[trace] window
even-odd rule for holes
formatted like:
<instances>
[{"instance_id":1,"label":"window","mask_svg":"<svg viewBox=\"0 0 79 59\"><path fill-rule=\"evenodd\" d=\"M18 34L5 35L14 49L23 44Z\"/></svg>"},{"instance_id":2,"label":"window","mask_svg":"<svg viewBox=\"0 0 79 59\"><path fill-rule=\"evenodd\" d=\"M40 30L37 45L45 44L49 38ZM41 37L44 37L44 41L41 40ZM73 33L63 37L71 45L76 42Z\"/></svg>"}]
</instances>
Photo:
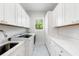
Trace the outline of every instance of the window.
<instances>
[{"instance_id":1,"label":"window","mask_svg":"<svg viewBox=\"0 0 79 59\"><path fill-rule=\"evenodd\" d=\"M38 29L43 29L43 20L41 18L40 20L36 20L35 28Z\"/></svg>"}]
</instances>

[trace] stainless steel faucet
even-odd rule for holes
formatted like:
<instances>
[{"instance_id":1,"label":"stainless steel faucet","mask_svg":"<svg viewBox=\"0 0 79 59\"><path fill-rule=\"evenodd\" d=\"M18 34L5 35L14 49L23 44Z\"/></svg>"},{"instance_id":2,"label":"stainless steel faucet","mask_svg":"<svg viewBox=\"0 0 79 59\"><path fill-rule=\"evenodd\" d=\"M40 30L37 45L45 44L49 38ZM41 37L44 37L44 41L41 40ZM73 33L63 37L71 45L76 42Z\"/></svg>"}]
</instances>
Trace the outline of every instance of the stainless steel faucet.
<instances>
[{"instance_id":1,"label":"stainless steel faucet","mask_svg":"<svg viewBox=\"0 0 79 59\"><path fill-rule=\"evenodd\" d=\"M0 33L1 31L6 39L7 35L5 31L4 30L0 30Z\"/></svg>"}]
</instances>

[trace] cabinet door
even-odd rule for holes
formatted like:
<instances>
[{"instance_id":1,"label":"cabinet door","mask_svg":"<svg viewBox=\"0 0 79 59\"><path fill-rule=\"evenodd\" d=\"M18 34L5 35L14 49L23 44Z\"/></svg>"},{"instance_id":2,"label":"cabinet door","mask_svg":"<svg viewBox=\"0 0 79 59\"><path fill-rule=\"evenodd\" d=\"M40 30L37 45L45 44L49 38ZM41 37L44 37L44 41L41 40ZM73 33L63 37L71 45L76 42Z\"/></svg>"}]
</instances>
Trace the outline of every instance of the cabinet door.
<instances>
[{"instance_id":1,"label":"cabinet door","mask_svg":"<svg viewBox=\"0 0 79 59\"><path fill-rule=\"evenodd\" d=\"M22 8L22 26L27 27L29 28L30 24L29 25L29 20L30 20L28 15Z\"/></svg>"},{"instance_id":2,"label":"cabinet door","mask_svg":"<svg viewBox=\"0 0 79 59\"><path fill-rule=\"evenodd\" d=\"M64 5L63 10L64 8L64 16L63 14L64 18L64 25L72 24L72 22L74 19L74 3L64 3L66 4L62 4Z\"/></svg>"},{"instance_id":3,"label":"cabinet door","mask_svg":"<svg viewBox=\"0 0 79 59\"><path fill-rule=\"evenodd\" d=\"M54 26L62 26L63 24L63 7L62 9L63 5L62 4L58 4L54 10L53 12L53 16L52 14L53 18L54 22L52 22L56 25Z\"/></svg>"},{"instance_id":4,"label":"cabinet door","mask_svg":"<svg viewBox=\"0 0 79 59\"><path fill-rule=\"evenodd\" d=\"M30 18L27 13L26 17L27 15L26 20L26 27L30 28Z\"/></svg>"},{"instance_id":5,"label":"cabinet door","mask_svg":"<svg viewBox=\"0 0 79 59\"><path fill-rule=\"evenodd\" d=\"M52 22L54 26L57 26L58 24L57 13L57 7L56 7L53 12L52 17L53 15L53 20L52 18L53 21Z\"/></svg>"},{"instance_id":6,"label":"cabinet door","mask_svg":"<svg viewBox=\"0 0 79 59\"><path fill-rule=\"evenodd\" d=\"M62 56L63 54L63 50L60 46L56 44L55 48L56 52L56 56Z\"/></svg>"},{"instance_id":7,"label":"cabinet door","mask_svg":"<svg viewBox=\"0 0 79 59\"><path fill-rule=\"evenodd\" d=\"M7 21L9 25L10 24L15 25L16 21L15 23L16 17L15 19L16 15L15 11L16 9L15 8L15 4L13 3L6 3L4 4L5 6L5 21Z\"/></svg>"},{"instance_id":8,"label":"cabinet door","mask_svg":"<svg viewBox=\"0 0 79 59\"><path fill-rule=\"evenodd\" d=\"M57 44L56 44L55 48L56 52L56 56L72 56L70 54Z\"/></svg>"},{"instance_id":9,"label":"cabinet door","mask_svg":"<svg viewBox=\"0 0 79 59\"><path fill-rule=\"evenodd\" d=\"M74 18L73 23L79 23L79 3L74 3Z\"/></svg>"},{"instance_id":10,"label":"cabinet door","mask_svg":"<svg viewBox=\"0 0 79 59\"><path fill-rule=\"evenodd\" d=\"M58 4L56 14L57 12L57 24L58 26L62 26L63 24L64 19L63 18L63 4Z\"/></svg>"},{"instance_id":11,"label":"cabinet door","mask_svg":"<svg viewBox=\"0 0 79 59\"><path fill-rule=\"evenodd\" d=\"M47 17L48 27L52 27L56 25L55 21L56 21L55 17L53 16L55 16L53 12L49 11L47 14ZM51 26L51 24L52 24L52 25Z\"/></svg>"},{"instance_id":12,"label":"cabinet door","mask_svg":"<svg viewBox=\"0 0 79 59\"><path fill-rule=\"evenodd\" d=\"M33 53L34 41L34 36L32 36L29 40L29 54L31 57Z\"/></svg>"},{"instance_id":13,"label":"cabinet door","mask_svg":"<svg viewBox=\"0 0 79 59\"><path fill-rule=\"evenodd\" d=\"M57 53L55 47L55 42L54 44L53 42L49 45L50 49L51 56L57 56Z\"/></svg>"},{"instance_id":14,"label":"cabinet door","mask_svg":"<svg viewBox=\"0 0 79 59\"><path fill-rule=\"evenodd\" d=\"M28 14L25 13L27 12L25 12L20 4L16 4L16 21L18 26L29 27L29 19Z\"/></svg>"},{"instance_id":15,"label":"cabinet door","mask_svg":"<svg viewBox=\"0 0 79 59\"><path fill-rule=\"evenodd\" d=\"M48 50L51 56L56 56L56 54L55 45L53 41L50 40L52 39L48 39L46 40L47 44L46 42Z\"/></svg>"},{"instance_id":16,"label":"cabinet door","mask_svg":"<svg viewBox=\"0 0 79 59\"><path fill-rule=\"evenodd\" d=\"M27 21L25 11L22 9L22 26L25 27L26 27L26 19Z\"/></svg>"},{"instance_id":17,"label":"cabinet door","mask_svg":"<svg viewBox=\"0 0 79 59\"><path fill-rule=\"evenodd\" d=\"M16 4L16 21L18 26L22 26L22 9L20 5L21 4Z\"/></svg>"},{"instance_id":18,"label":"cabinet door","mask_svg":"<svg viewBox=\"0 0 79 59\"><path fill-rule=\"evenodd\" d=\"M46 14L44 19L45 21L45 32L48 33L48 11L47 14Z\"/></svg>"},{"instance_id":19,"label":"cabinet door","mask_svg":"<svg viewBox=\"0 0 79 59\"><path fill-rule=\"evenodd\" d=\"M61 56L70 56L72 55L64 50L61 51Z\"/></svg>"},{"instance_id":20,"label":"cabinet door","mask_svg":"<svg viewBox=\"0 0 79 59\"><path fill-rule=\"evenodd\" d=\"M0 3L0 23L3 22L4 18L4 4L2 3Z\"/></svg>"}]
</instances>

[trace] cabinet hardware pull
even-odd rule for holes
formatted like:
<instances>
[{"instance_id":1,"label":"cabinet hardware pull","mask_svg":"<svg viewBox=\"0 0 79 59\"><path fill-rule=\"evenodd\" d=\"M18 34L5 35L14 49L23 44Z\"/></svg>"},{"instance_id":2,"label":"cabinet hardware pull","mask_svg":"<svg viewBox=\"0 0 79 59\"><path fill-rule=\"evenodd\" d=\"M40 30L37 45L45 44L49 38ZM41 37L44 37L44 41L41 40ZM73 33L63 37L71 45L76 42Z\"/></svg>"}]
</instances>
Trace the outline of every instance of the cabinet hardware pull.
<instances>
[{"instance_id":1,"label":"cabinet hardware pull","mask_svg":"<svg viewBox=\"0 0 79 59\"><path fill-rule=\"evenodd\" d=\"M62 56L60 53L59 56Z\"/></svg>"},{"instance_id":2,"label":"cabinet hardware pull","mask_svg":"<svg viewBox=\"0 0 79 59\"><path fill-rule=\"evenodd\" d=\"M59 51L62 53L63 53L63 51Z\"/></svg>"}]
</instances>

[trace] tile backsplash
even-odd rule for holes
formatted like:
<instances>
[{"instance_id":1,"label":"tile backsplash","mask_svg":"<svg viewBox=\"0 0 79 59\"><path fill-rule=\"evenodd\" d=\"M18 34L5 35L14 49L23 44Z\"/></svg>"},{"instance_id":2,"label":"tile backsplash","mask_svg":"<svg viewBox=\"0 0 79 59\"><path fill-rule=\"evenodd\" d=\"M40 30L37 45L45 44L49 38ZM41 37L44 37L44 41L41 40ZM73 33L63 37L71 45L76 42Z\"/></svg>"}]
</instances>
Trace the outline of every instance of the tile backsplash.
<instances>
[{"instance_id":1,"label":"tile backsplash","mask_svg":"<svg viewBox=\"0 0 79 59\"><path fill-rule=\"evenodd\" d=\"M4 30L6 33L8 37L12 37L14 35L20 34L28 31L26 30L28 29L17 27L8 26L4 25L0 25L0 30ZM2 33L0 31L0 43L4 41L5 41L5 39Z\"/></svg>"},{"instance_id":2,"label":"tile backsplash","mask_svg":"<svg viewBox=\"0 0 79 59\"><path fill-rule=\"evenodd\" d=\"M54 37L59 37L57 36L65 37L69 37L75 39L79 39L79 25L74 25L76 26L71 26L59 28L55 28L49 27L49 35L53 36Z\"/></svg>"}]
</instances>

